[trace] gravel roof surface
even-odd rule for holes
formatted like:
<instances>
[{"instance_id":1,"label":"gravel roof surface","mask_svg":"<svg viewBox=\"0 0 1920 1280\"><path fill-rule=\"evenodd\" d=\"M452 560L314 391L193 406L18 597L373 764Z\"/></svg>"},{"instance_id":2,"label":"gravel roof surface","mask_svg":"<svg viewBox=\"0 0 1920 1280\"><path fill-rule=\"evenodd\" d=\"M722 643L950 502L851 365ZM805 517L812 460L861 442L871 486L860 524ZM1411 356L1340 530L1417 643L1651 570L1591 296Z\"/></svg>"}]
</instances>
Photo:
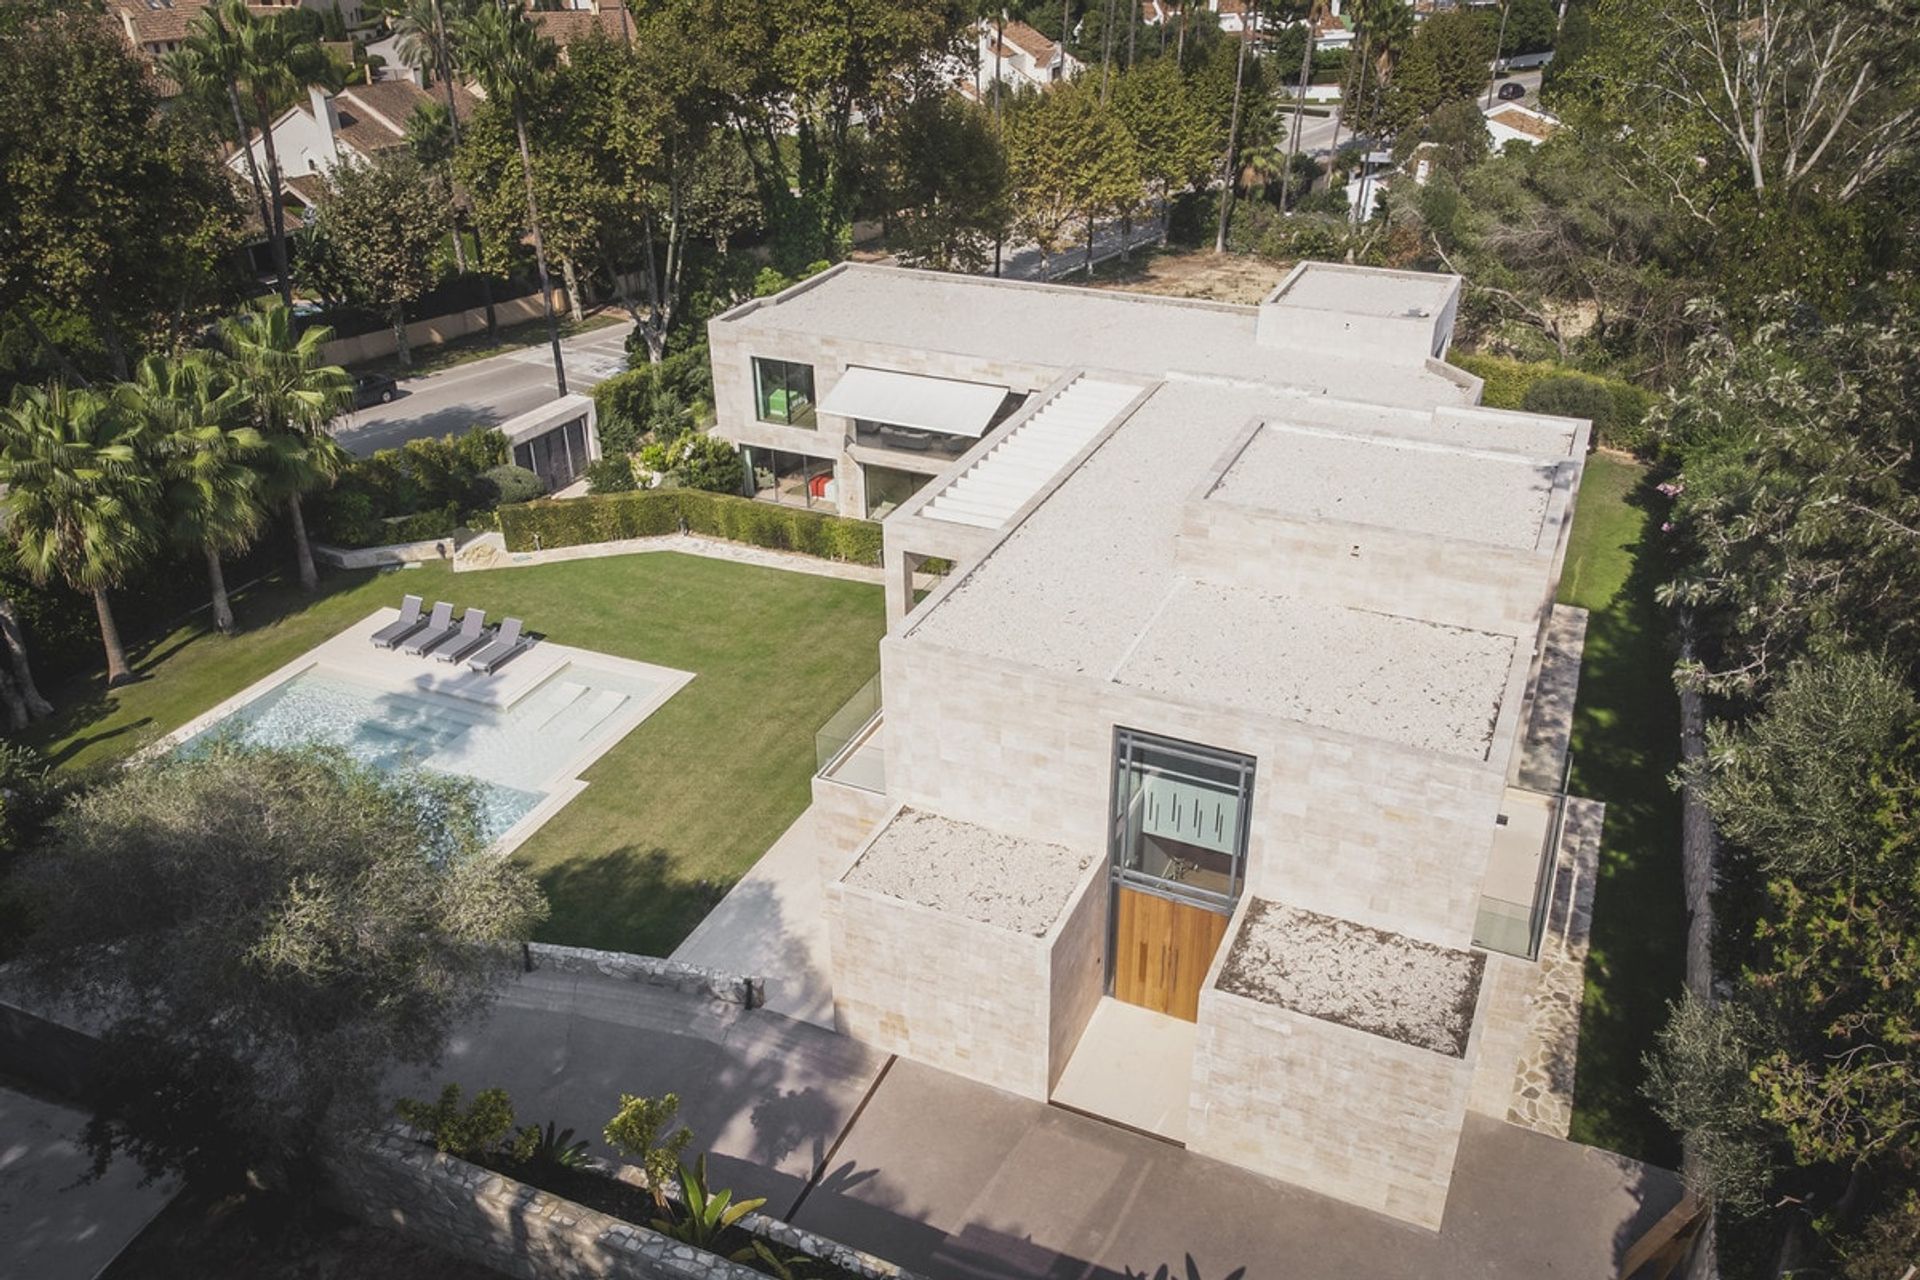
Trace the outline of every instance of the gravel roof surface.
<instances>
[{"instance_id":1,"label":"gravel roof surface","mask_svg":"<svg viewBox=\"0 0 1920 1280\"><path fill-rule=\"evenodd\" d=\"M856 265L775 305L766 305L726 323L1059 368L1087 367L1159 377L1173 371L1275 381L1317 394L1426 407L1467 402L1462 388L1418 366L1358 363L1259 346L1255 341L1257 308L1213 303L1186 303L1162 297L1064 285L1020 285L899 268Z\"/></svg>"},{"instance_id":2,"label":"gravel roof surface","mask_svg":"<svg viewBox=\"0 0 1920 1280\"><path fill-rule=\"evenodd\" d=\"M1485 959L1472 951L1444 948L1352 922L1262 900L1253 900L1216 984L1221 990L1449 1056L1464 1058Z\"/></svg>"},{"instance_id":3,"label":"gravel roof surface","mask_svg":"<svg viewBox=\"0 0 1920 1280\"><path fill-rule=\"evenodd\" d=\"M1511 639L1256 595L1243 602L1185 584L1176 569L1176 542L1185 502L1251 419L1279 416L1340 427L1456 437L1462 429L1392 409L1368 410L1212 382L1174 381L1163 384L1099 450L910 632L915 638L1062 673L1095 675L1179 695L1241 705L1249 693L1249 672L1262 673L1269 683L1253 694L1271 712L1437 749L1481 755L1502 690ZM1219 634L1195 636L1186 654L1175 652L1202 615L1224 624ZM1302 654L1291 674L1272 652ZM1332 652L1326 636L1363 638ZM1309 679L1327 682L1319 693L1301 685ZM1128 654L1138 637L1143 653Z\"/></svg>"},{"instance_id":4,"label":"gravel roof surface","mask_svg":"<svg viewBox=\"0 0 1920 1280\"><path fill-rule=\"evenodd\" d=\"M1268 424L1256 434L1208 497L1298 518L1348 521L1528 550L1536 546L1553 487L1556 464L1519 457L1494 457L1421 443L1410 444Z\"/></svg>"},{"instance_id":5,"label":"gravel roof surface","mask_svg":"<svg viewBox=\"0 0 1920 1280\"><path fill-rule=\"evenodd\" d=\"M843 878L845 883L1017 933L1044 937L1065 907L1072 891L1094 858L1092 853L1077 853L1064 846L1011 836L923 811L902 809Z\"/></svg>"},{"instance_id":6,"label":"gravel roof surface","mask_svg":"<svg viewBox=\"0 0 1920 1280\"><path fill-rule=\"evenodd\" d=\"M1315 264L1280 295L1279 302L1306 308L1340 311L1384 317L1399 317L1417 309L1435 315L1443 308L1453 288L1453 279L1418 273L1387 272L1371 269L1343 267L1336 264Z\"/></svg>"},{"instance_id":7,"label":"gravel roof surface","mask_svg":"<svg viewBox=\"0 0 1920 1280\"><path fill-rule=\"evenodd\" d=\"M1478 759L1486 756L1517 643L1514 638L1419 620L1183 580L1175 587L1116 675L1120 683L1188 700L1227 706L1395 742L1426 750Z\"/></svg>"}]
</instances>

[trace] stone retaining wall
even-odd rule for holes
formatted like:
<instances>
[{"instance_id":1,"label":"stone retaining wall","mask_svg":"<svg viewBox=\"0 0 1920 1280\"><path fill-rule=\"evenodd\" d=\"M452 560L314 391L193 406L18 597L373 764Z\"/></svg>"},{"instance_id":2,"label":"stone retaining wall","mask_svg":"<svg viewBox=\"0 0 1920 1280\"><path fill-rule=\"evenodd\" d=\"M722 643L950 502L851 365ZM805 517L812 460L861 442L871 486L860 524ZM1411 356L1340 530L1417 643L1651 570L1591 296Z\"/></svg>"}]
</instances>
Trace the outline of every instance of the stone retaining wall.
<instances>
[{"instance_id":1,"label":"stone retaining wall","mask_svg":"<svg viewBox=\"0 0 1920 1280\"><path fill-rule=\"evenodd\" d=\"M586 973L666 987L684 993L742 1005L750 1009L762 1007L766 1001L764 979L681 963L668 959L617 952L534 943L526 945L525 954L530 968L570 973Z\"/></svg>"},{"instance_id":2,"label":"stone retaining wall","mask_svg":"<svg viewBox=\"0 0 1920 1280\"><path fill-rule=\"evenodd\" d=\"M451 533L436 539L361 548L344 548L323 544L313 544L315 558L331 566L348 570L453 560L460 544L456 534Z\"/></svg>"},{"instance_id":3,"label":"stone retaining wall","mask_svg":"<svg viewBox=\"0 0 1920 1280\"><path fill-rule=\"evenodd\" d=\"M336 1198L344 1208L370 1222L524 1280L756 1280L762 1273L678 1242L645 1227L587 1207L452 1156L436 1152L407 1126L397 1124L338 1150L327 1160ZM757 1212L740 1219L739 1228L781 1250L802 1252L873 1280L921 1280L916 1275L881 1259ZM644 1176L634 1167L590 1157L585 1167L614 1180L644 1187Z\"/></svg>"}]
</instances>

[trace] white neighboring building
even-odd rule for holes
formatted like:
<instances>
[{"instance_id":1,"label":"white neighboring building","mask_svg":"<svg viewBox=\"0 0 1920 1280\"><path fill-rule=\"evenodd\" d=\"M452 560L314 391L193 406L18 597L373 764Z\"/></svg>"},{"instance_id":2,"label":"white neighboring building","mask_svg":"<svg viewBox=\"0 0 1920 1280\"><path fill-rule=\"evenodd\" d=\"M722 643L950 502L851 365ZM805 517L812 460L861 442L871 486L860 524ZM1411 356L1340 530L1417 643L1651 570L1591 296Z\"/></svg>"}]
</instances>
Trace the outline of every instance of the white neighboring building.
<instances>
[{"instance_id":1,"label":"white neighboring building","mask_svg":"<svg viewBox=\"0 0 1920 1280\"><path fill-rule=\"evenodd\" d=\"M976 25L976 66L965 68L960 78L964 90L970 83L975 99L987 98L996 79L1015 89L1035 89L1078 76L1084 65L1056 43L1023 21L1009 20L1002 24L984 19Z\"/></svg>"},{"instance_id":2,"label":"white neighboring building","mask_svg":"<svg viewBox=\"0 0 1920 1280\"><path fill-rule=\"evenodd\" d=\"M1509 142L1520 142L1531 146L1550 138L1562 126L1554 116L1522 106L1517 102L1497 102L1494 106L1485 110L1484 114L1493 150L1497 152Z\"/></svg>"},{"instance_id":3,"label":"white neighboring building","mask_svg":"<svg viewBox=\"0 0 1920 1280\"><path fill-rule=\"evenodd\" d=\"M311 207L318 189L316 179L345 159L364 162L387 150L405 145L409 119L417 108L428 102L445 105L444 86L425 89L409 80L387 80L368 85L352 85L333 95L319 86L310 87L308 101L292 106L273 122L272 135L288 202ZM454 91L456 109L463 120L470 115L478 99L457 84ZM266 162L264 144L256 133L250 144L264 179ZM235 150L226 163L242 177L247 173L246 154Z\"/></svg>"}]
</instances>

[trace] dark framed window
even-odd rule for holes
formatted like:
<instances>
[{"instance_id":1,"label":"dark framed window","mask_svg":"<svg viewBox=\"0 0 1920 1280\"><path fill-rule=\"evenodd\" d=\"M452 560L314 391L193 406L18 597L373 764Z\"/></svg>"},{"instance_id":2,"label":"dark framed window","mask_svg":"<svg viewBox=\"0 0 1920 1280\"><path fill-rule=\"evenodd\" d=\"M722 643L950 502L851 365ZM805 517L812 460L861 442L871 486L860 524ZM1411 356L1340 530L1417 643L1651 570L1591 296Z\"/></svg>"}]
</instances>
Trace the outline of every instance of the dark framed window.
<instances>
[{"instance_id":1,"label":"dark framed window","mask_svg":"<svg viewBox=\"0 0 1920 1280\"><path fill-rule=\"evenodd\" d=\"M762 421L812 429L817 425L813 367L809 364L755 357L753 362L757 416Z\"/></svg>"},{"instance_id":2,"label":"dark framed window","mask_svg":"<svg viewBox=\"0 0 1920 1280\"><path fill-rule=\"evenodd\" d=\"M1112 805L1111 872L1114 884L1229 912L1243 889L1255 763L1254 757L1117 727Z\"/></svg>"},{"instance_id":3,"label":"dark framed window","mask_svg":"<svg viewBox=\"0 0 1920 1280\"><path fill-rule=\"evenodd\" d=\"M863 467L866 513L869 519L879 520L904 503L934 477L892 468L867 465Z\"/></svg>"},{"instance_id":4,"label":"dark framed window","mask_svg":"<svg viewBox=\"0 0 1920 1280\"><path fill-rule=\"evenodd\" d=\"M743 451L752 487L752 496L765 500L836 510L838 497L834 461L790 452L749 447Z\"/></svg>"}]
</instances>

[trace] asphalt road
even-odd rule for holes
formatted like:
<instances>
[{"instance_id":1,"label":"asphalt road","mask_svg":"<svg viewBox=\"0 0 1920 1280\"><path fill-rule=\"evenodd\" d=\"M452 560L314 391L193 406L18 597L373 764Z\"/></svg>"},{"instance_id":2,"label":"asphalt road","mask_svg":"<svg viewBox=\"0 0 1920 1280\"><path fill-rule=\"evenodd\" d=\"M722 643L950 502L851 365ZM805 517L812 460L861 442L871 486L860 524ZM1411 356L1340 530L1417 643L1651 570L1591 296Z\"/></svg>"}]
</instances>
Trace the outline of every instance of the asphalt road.
<instances>
[{"instance_id":1,"label":"asphalt road","mask_svg":"<svg viewBox=\"0 0 1920 1280\"><path fill-rule=\"evenodd\" d=\"M542 344L510 351L419 378L401 380L395 401L362 409L337 421L333 429L334 438L351 451L362 456L415 438L462 433L474 425L495 425L549 402L557 396L549 346ZM563 357L570 392L583 392L626 367L625 339L633 324L624 321L562 341Z\"/></svg>"}]
</instances>

